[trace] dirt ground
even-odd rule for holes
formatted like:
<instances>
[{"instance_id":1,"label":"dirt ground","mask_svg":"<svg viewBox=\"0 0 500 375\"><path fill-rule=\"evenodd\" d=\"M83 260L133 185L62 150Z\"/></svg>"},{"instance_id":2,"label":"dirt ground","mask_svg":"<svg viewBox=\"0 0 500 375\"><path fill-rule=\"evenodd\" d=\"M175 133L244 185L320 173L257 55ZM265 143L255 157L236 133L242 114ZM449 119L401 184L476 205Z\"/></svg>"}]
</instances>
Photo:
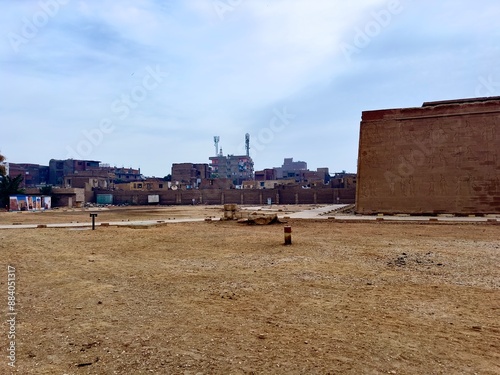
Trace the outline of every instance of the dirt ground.
<instances>
[{"instance_id":1,"label":"dirt ground","mask_svg":"<svg viewBox=\"0 0 500 375\"><path fill-rule=\"evenodd\" d=\"M185 219L190 218L219 218L223 216L223 210L221 205L200 205L198 206L166 206L150 207L146 206L134 207L127 206L119 207L113 206L109 208L105 207L87 208L60 208L46 211L32 212L0 212L0 225L58 223L90 223L89 213L98 213L96 220L101 222L152 220ZM264 207L262 212L272 212L282 214L287 214L315 207L317 205L272 205L270 208ZM244 207L245 210L250 207Z\"/></svg>"},{"instance_id":2,"label":"dirt ground","mask_svg":"<svg viewBox=\"0 0 500 375\"><path fill-rule=\"evenodd\" d=\"M23 224L62 223L90 223L89 213L98 213L96 220L99 222L124 221L165 219L182 218L191 218L196 217L201 218L213 216L221 217L222 206L165 206L163 207L122 207L100 208L86 208L62 209L62 208L45 211L35 212L4 212L0 213L0 224L5 224L9 225L14 223Z\"/></svg>"},{"instance_id":3,"label":"dirt ground","mask_svg":"<svg viewBox=\"0 0 500 375\"><path fill-rule=\"evenodd\" d=\"M0 230L0 290L4 291L3 322L7 320L7 265L16 267L16 368L8 367L7 324L2 324L0 374L422 374L500 374L500 226L489 224L340 223L331 221L291 220L293 242L291 246L283 246L283 225L253 226L221 221L167 224L150 227L98 227L95 231L71 228L19 229ZM8 221L13 217L4 214L0 219ZM19 214L25 220L31 220L30 215ZM117 218L129 216L114 212Z\"/></svg>"}]
</instances>

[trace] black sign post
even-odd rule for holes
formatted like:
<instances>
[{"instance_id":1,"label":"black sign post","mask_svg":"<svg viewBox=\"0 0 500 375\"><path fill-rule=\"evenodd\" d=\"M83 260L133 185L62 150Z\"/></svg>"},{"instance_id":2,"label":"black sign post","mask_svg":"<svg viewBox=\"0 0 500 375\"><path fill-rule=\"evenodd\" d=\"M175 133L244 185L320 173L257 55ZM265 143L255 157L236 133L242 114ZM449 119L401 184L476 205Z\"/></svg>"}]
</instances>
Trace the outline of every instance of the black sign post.
<instances>
[{"instance_id":1,"label":"black sign post","mask_svg":"<svg viewBox=\"0 0 500 375\"><path fill-rule=\"evenodd\" d=\"M90 217L92 218L92 230L95 230L95 217L99 214L95 213L90 213Z\"/></svg>"}]
</instances>

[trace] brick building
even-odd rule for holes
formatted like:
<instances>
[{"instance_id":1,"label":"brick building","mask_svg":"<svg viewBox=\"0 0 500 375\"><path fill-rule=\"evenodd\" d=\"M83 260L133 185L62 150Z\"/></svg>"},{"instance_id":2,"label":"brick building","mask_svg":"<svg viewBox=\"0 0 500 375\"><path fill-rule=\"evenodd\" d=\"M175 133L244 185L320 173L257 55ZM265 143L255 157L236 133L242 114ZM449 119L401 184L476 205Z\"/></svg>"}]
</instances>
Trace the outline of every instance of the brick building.
<instances>
[{"instance_id":1,"label":"brick building","mask_svg":"<svg viewBox=\"0 0 500 375\"><path fill-rule=\"evenodd\" d=\"M363 111L360 132L357 183L356 211L363 214L380 213L435 214L442 213L471 214L500 213L500 97L492 97L423 103L423 107L369 111Z\"/></svg>"},{"instance_id":2,"label":"brick building","mask_svg":"<svg viewBox=\"0 0 500 375\"><path fill-rule=\"evenodd\" d=\"M282 166L274 168L275 172L276 179L295 179L298 183L302 178L303 172L308 171L307 167L307 163L303 161L293 161L293 158L285 158Z\"/></svg>"},{"instance_id":3,"label":"brick building","mask_svg":"<svg viewBox=\"0 0 500 375\"><path fill-rule=\"evenodd\" d=\"M125 182L142 181L145 177L140 173L140 168L136 169L132 168L116 167L117 166L111 167L107 165L102 165L100 169L108 171L109 174L114 176L114 181L112 182L119 183Z\"/></svg>"},{"instance_id":4,"label":"brick building","mask_svg":"<svg viewBox=\"0 0 500 375\"><path fill-rule=\"evenodd\" d=\"M264 181L285 180L290 180L299 183L304 183L308 184L313 183L317 184L328 183L330 178L328 168L319 168L315 171L311 171L307 169L307 163L303 161L298 161L294 162L292 158L285 158L282 166L255 172L255 180L260 182ZM276 184L280 186L280 183Z\"/></svg>"},{"instance_id":5,"label":"brick building","mask_svg":"<svg viewBox=\"0 0 500 375\"><path fill-rule=\"evenodd\" d=\"M340 173L335 173L330 179L330 186L333 188L338 188L342 189L344 188L348 189L352 188L356 188L357 179L357 175L354 173L338 172Z\"/></svg>"},{"instance_id":6,"label":"brick building","mask_svg":"<svg viewBox=\"0 0 500 375\"><path fill-rule=\"evenodd\" d=\"M92 160L79 160L71 159L61 160L51 159L49 162L49 183L52 185L64 186L64 176L75 174L73 173L78 172L86 171L99 168L100 162Z\"/></svg>"},{"instance_id":7,"label":"brick building","mask_svg":"<svg viewBox=\"0 0 500 375\"><path fill-rule=\"evenodd\" d=\"M208 164L179 163L173 163L171 171L171 179L173 183L177 183L188 186L191 188L198 187L203 179L206 179L210 177L209 167Z\"/></svg>"},{"instance_id":8,"label":"brick building","mask_svg":"<svg viewBox=\"0 0 500 375\"><path fill-rule=\"evenodd\" d=\"M209 158L211 162L211 173L210 178L226 178L231 180L234 185L241 185L245 180L254 180L254 164L252 158L247 155L229 155L225 156L220 153L219 155Z\"/></svg>"},{"instance_id":9,"label":"brick building","mask_svg":"<svg viewBox=\"0 0 500 375\"><path fill-rule=\"evenodd\" d=\"M125 182L140 181L145 177L141 174L140 169L112 167L107 164L103 164L99 161L91 160L81 160L71 159L59 160L51 159L49 162L49 184L56 186L68 186L66 176L72 181L83 181L77 176L96 177L100 177L110 181L106 184ZM73 182L68 185L74 185Z\"/></svg>"},{"instance_id":10,"label":"brick building","mask_svg":"<svg viewBox=\"0 0 500 375\"><path fill-rule=\"evenodd\" d=\"M276 177L275 169L273 168L268 168L261 171L255 171L255 181L265 181L274 180L278 179Z\"/></svg>"},{"instance_id":11,"label":"brick building","mask_svg":"<svg viewBox=\"0 0 500 375\"><path fill-rule=\"evenodd\" d=\"M78 171L72 174L65 175L64 180L64 187L69 188L83 188L87 190L91 190L93 188L107 189L113 187L113 176L105 170L95 169L96 170Z\"/></svg>"},{"instance_id":12,"label":"brick building","mask_svg":"<svg viewBox=\"0 0 500 375\"><path fill-rule=\"evenodd\" d=\"M19 175L23 175L23 180L20 186L24 188L25 187L34 187L48 184L49 180L49 167L37 164L21 163L7 163L8 167L8 171L7 175L13 178Z\"/></svg>"},{"instance_id":13,"label":"brick building","mask_svg":"<svg viewBox=\"0 0 500 375\"><path fill-rule=\"evenodd\" d=\"M146 179L139 181L124 183L117 184L114 186L116 190L137 191L156 191L167 190L171 186L170 182L165 181L161 178L146 178Z\"/></svg>"}]
</instances>

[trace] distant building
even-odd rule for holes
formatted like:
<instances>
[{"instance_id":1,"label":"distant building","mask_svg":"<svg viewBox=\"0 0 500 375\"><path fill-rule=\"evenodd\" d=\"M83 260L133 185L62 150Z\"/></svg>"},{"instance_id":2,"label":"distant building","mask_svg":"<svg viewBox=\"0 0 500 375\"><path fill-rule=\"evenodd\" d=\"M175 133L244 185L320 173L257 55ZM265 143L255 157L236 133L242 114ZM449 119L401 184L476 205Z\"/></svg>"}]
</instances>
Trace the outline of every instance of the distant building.
<instances>
[{"instance_id":1,"label":"distant building","mask_svg":"<svg viewBox=\"0 0 500 375\"><path fill-rule=\"evenodd\" d=\"M60 160L51 159L49 162L49 184L53 185L64 186L64 178L65 176L74 174L76 172L85 171L99 168L100 162L92 160L76 160L72 159Z\"/></svg>"},{"instance_id":2,"label":"distant building","mask_svg":"<svg viewBox=\"0 0 500 375\"><path fill-rule=\"evenodd\" d=\"M72 207L79 208L83 206L88 201L86 198L85 190L81 188L54 188L52 192L52 198L50 204L52 208L57 207ZM39 195L40 193L38 188L26 188L25 193L27 195Z\"/></svg>"},{"instance_id":3,"label":"distant building","mask_svg":"<svg viewBox=\"0 0 500 375\"><path fill-rule=\"evenodd\" d=\"M330 184L332 188L345 189L354 188L356 187L357 179L357 175L354 173L339 172L341 173L335 173L330 179Z\"/></svg>"},{"instance_id":4,"label":"distant building","mask_svg":"<svg viewBox=\"0 0 500 375\"><path fill-rule=\"evenodd\" d=\"M48 184L49 178L49 167L37 164L21 163L7 163L8 166L6 175L10 176L12 178L22 175L23 179L20 186L23 188L28 187L36 187Z\"/></svg>"},{"instance_id":5,"label":"distant building","mask_svg":"<svg viewBox=\"0 0 500 375\"><path fill-rule=\"evenodd\" d=\"M101 169L107 170L108 172L114 176L114 183L130 182L137 181L141 181L146 178L141 174L140 169L117 167L116 166L112 167L108 165L101 165Z\"/></svg>"},{"instance_id":6,"label":"distant building","mask_svg":"<svg viewBox=\"0 0 500 375\"><path fill-rule=\"evenodd\" d=\"M164 180L160 178L146 178L145 180L125 183L116 184L114 189L118 190L143 191L151 191L168 190L171 184L171 183Z\"/></svg>"},{"instance_id":7,"label":"distant building","mask_svg":"<svg viewBox=\"0 0 500 375\"><path fill-rule=\"evenodd\" d=\"M198 188L202 180L210 177L209 164L178 163L173 163L172 166L171 175L171 179L173 183L178 183L189 187L190 188Z\"/></svg>"},{"instance_id":8,"label":"distant building","mask_svg":"<svg viewBox=\"0 0 500 375\"><path fill-rule=\"evenodd\" d=\"M247 181L243 181L242 185L242 189L257 189L259 184L263 181L247 180Z\"/></svg>"},{"instance_id":9,"label":"distant building","mask_svg":"<svg viewBox=\"0 0 500 375\"><path fill-rule=\"evenodd\" d=\"M77 160L73 159L59 160L51 159L49 163L49 184L56 186L68 186L67 182L64 178L74 179L76 175L84 177L99 177L104 178L108 181L108 186L111 186L111 183L115 183L135 181L141 181L145 177L141 174L140 169L111 167L107 164L103 164L99 161L91 160ZM83 179L79 179L81 184ZM70 185L74 185L74 183L70 183Z\"/></svg>"},{"instance_id":10,"label":"distant building","mask_svg":"<svg viewBox=\"0 0 500 375\"><path fill-rule=\"evenodd\" d=\"M209 178L211 179L206 179L202 180L199 189L222 189L220 190L229 189L235 189L235 185L234 185L232 180L231 179L223 178Z\"/></svg>"},{"instance_id":11,"label":"distant building","mask_svg":"<svg viewBox=\"0 0 500 375\"><path fill-rule=\"evenodd\" d=\"M208 158L211 162L211 171L210 178L216 179L221 178L225 178L231 180L234 185L242 185L243 181L254 179L254 164L252 158L247 155L230 155L224 156L221 151L220 155Z\"/></svg>"},{"instance_id":12,"label":"distant building","mask_svg":"<svg viewBox=\"0 0 500 375\"><path fill-rule=\"evenodd\" d=\"M265 181L274 180L278 179L276 177L275 169L269 168L268 168L261 171L255 171L255 181Z\"/></svg>"},{"instance_id":13,"label":"distant building","mask_svg":"<svg viewBox=\"0 0 500 375\"><path fill-rule=\"evenodd\" d=\"M9 163L9 171L7 175L12 178L14 178L20 175L23 177L23 180L20 186L23 187L25 187L25 181L24 179L26 171L20 164L13 163Z\"/></svg>"},{"instance_id":14,"label":"distant building","mask_svg":"<svg viewBox=\"0 0 500 375\"><path fill-rule=\"evenodd\" d=\"M309 171L307 168L307 163L303 161L294 162L292 158L285 158L282 166L255 172L255 181L290 180L299 183L311 183L320 184L321 182L325 184L329 182L329 168L319 168L315 171Z\"/></svg>"},{"instance_id":15,"label":"distant building","mask_svg":"<svg viewBox=\"0 0 500 375\"><path fill-rule=\"evenodd\" d=\"M274 168L275 172L276 179L294 179L300 181L301 173L303 171L307 171L307 163L302 161L293 162L293 158L285 158L282 166Z\"/></svg>"},{"instance_id":16,"label":"distant building","mask_svg":"<svg viewBox=\"0 0 500 375\"><path fill-rule=\"evenodd\" d=\"M283 180L284 179L280 180L274 180L256 181L256 186L254 186L258 189L273 189L282 186L289 186L293 185L295 186L299 185L293 180L289 179Z\"/></svg>"},{"instance_id":17,"label":"distant building","mask_svg":"<svg viewBox=\"0 0 500 375\"><path fill-rule=\"evenodd\" d=\"M75 173L66 175L64 178L64 187L69 188L83 188L87 190L92 190L92 188L107 189L113 186L113 178L114 176L105 170L97 169L92 170L82 171L75 171Z\"/></svg>"}]
</instances>

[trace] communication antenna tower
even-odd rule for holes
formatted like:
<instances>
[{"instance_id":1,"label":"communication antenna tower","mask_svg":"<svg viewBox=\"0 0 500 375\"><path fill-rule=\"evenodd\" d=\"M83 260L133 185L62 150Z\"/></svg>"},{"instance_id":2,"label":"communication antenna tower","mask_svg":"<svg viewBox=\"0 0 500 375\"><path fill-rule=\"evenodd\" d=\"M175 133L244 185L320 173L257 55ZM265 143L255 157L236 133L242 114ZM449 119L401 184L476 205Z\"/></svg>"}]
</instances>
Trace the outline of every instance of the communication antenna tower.
<instances>
[{"instance_id":1,"label":"communication antenna tower","mask_svg":"<svg viewBox=\"0 0 500 375\"><path fill-rule=\"evenodd\" d=\"M215 150L216 151L215 155L217 156L219 152L219 148L218 147L220 139L220 137L218 136L214 136L214 140Z\"/></svg>"},{"instance_id":2,"label":"communication antenna tower","mask_svg":"<svg viewBox=\"0 0 500 375\"><path fill-rule=\"evenodd\" d=\"M249 133L246 133L245 136L245 142L246 156L249 156L250 144L250 137Z\"/></svg>"}]
</instances>

